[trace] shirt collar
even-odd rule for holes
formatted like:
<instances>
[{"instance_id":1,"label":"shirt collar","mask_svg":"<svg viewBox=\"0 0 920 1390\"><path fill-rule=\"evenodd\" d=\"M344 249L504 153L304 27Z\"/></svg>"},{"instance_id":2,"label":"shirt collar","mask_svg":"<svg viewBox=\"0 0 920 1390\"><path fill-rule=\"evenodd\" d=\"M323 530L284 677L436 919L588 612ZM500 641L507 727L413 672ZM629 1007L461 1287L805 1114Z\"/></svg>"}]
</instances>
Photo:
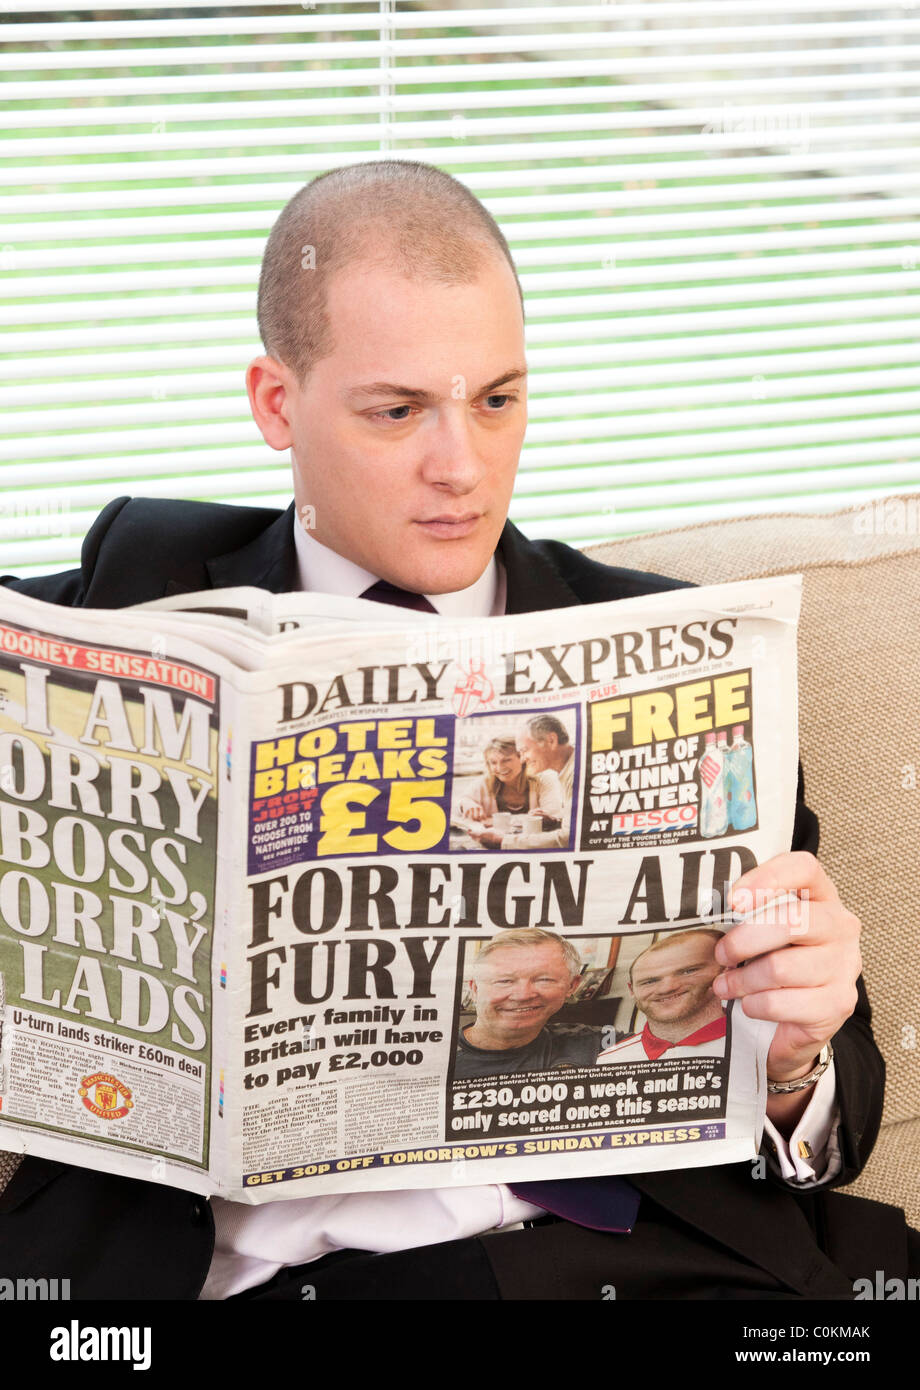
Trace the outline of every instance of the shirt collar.
<instances>
[{"instance_id":1,"label":"shirt collar","mask_svg":"<svg viewBox=\"0 0 920 1390\"><path fill-rule=\"evenodd\" d=\"M358 597L380 578L319 542L303 528L295 511L293 523L299 582L301 591L319 592L347 597ZM494 554L483 573L475 583L465 589L450 593L425 595L437 612L445 616L482 617L504 614L505 610L505 577L503 568Z\"/></svg>"},{"instance_id":2,"label":"shirt collar","mask_svg":"<svg viewBox=\"0 0 920 1390\"><path fill-rule=\"evenodd\" d=\"M724 1014L720 1018L716 1019L676 1042L671 1042L660 1038L653 1034L646 1022L641 1037L642 1044L649 1060L656 1060L672 1047L678 1046L682 1047L700 1044L725 1036L726 1032L726 1018Z\"/></svg>"}]
</instances>

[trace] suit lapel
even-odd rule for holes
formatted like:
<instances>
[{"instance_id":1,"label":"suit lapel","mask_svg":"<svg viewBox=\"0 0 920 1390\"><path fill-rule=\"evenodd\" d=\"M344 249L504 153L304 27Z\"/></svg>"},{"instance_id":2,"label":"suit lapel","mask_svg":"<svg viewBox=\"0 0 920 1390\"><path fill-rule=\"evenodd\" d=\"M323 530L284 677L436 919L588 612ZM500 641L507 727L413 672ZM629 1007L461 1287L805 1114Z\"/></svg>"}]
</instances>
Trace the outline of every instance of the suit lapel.
<instances>
[{"instance_id":1,"label":"suit lapel","mask_svg":"<svg viewBox=\"0 0 920 1390\"><path fill-rule=\"evenodd\" d=\"M718 1165L718 1181L712 1182L709 1169L694 1170L693 1175L682 1169L629 1175L629 1181L643 1193L682 1221L749 1260L804 1296L815 1297L852 1296L852 1282L820 1251L813 1234L792 1193L766 1180L756 1181L751 1171L742 1165ZM751 1188L755 1181L758 1189L756 1202L751 1200Z\"/></svg>"},{"instance_id":2,"label":"suit lapel","mask_svg":"<svg viewBox=\"0 0 920 1390\"><path fill-rule=\"evenodd\" d=\"M574 590L564 581L548 558L508 520L499 539L497 550L504 565L507 585L505 611L508 615L573 606L582 602Z\"/></svg>"},{"instance_id":3,"label":"suit lapel","mask_svg":"<svg viewBox=\"0 0 920 1390\"><path fill-rule=\"evenodd\" d=\"M258 587L277 593L289 592L298 586L298 569L293 530L294 520L294 502L293 504L254 539L239 549L205 560L204 564L213 588ZM164 596L193 592L189 585L170 579L164 590Z\"/></svg>"},{"instance_id":4,"label":"suit lapel","mask_svg":"<svg viewBox=\"0 0 920 1390\"><path fill-rule=\"evenodd\" d=\"M294 522L294 502L263 532L242 548L205 561L208 573L215 588L246 586L260 587L275 593L289 592L296 586L297 568L293 528Z\"/></svg>"}]
</instances>

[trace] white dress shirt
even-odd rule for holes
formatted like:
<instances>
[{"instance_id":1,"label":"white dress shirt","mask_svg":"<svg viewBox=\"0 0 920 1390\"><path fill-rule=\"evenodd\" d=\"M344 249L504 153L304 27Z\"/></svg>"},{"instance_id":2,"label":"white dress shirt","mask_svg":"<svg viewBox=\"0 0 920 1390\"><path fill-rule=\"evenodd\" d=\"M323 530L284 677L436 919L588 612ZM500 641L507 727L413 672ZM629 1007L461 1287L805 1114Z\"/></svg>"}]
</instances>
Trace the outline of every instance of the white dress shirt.
<instances>
[{"instance_id":1,"label":"white dress shirt","mask_svg":"<svg viewBox=\"0 0 920 1390\"><path fill-rule=\"evenodd\" d=\"M543 1210L517 1198L503 1184L450 1188L362 1193L290 1199L258 1206L212 1198L216 1232L214 1256L200 1299L219 1300L266 1282L283 1267L304 1264L336 1250L349 1248L384 1253L477 1235L542 1215ZM807 1188L832 1179L842 1164L836 1139L838 1120L832 1062L812 1090L810 1103L787 1143L768 1119L764 1130L771 1161L785 1180ZM301 589L357 597L380 578L314 540L295 517L294 528ZM504 614L506 588L503 568L494 556L477 583L453 594L425 595L440 614L480 617Z\"/></svg>"}]
</instances>

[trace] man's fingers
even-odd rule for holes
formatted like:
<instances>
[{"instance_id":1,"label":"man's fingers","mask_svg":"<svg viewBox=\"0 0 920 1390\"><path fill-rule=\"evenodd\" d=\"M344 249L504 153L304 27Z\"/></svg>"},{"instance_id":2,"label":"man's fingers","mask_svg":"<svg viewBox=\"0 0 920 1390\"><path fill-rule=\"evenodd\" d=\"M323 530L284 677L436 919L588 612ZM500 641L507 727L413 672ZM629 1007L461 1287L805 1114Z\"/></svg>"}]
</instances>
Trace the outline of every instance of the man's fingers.
<instances>
[{"instance_id":1,"label":"man's fingers","mask_svg":"<svg viewBox=\"0 0 920 1390\"><path fill-rule=\"evenodd\" d=\"M769 990L815 988L833 985L838 964L836 948L832 947L821 947L805 952L778 950L761 955L742 966L728 970L713 982L713 990L720 998L733 998Z\"/></svg>"},{"instance_id":2,"label":"man's fingers","mask_svg":"<svg viewBox=\"0 0 920 1390\"><path fill-rule=\"evenodd\" d=\"M774 1022L794 1024L813 1033L815 1037L830 1038L852 1013L856 1005L856 991L854 986L845 1000L829 999L827 989L784 989L764 991L747 995L741 1000L740 1006L748 1017Z\"/></svg>"},{"instance_id":3,"label":"man's fingers","mask_svg":"<svg viewBox=\"0 0 920 1390\"><path fill-rule=\"evenodd\" d=\"M776 905L775 911L758 913L754 919L731 926L716 945L714 955L720 964L730 967L752 958L789 946L815 947L833 944L840 951L848 945L855 950L861 930L859 920L838 902L834 904L796 900Z\"/></svg>"}]
</instances>

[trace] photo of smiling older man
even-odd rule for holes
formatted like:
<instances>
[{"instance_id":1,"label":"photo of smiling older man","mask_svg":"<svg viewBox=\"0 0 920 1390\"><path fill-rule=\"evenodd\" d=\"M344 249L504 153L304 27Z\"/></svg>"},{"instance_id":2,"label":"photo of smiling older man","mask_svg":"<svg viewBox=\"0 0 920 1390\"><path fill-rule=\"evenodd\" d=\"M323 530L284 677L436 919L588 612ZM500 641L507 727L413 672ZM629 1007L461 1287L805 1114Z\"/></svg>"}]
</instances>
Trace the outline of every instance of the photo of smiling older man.
<instances>
[{"instance_id":1,"label":"photo of smiling older man","mask_svg":"<svg viewBox=\"0 0 920 1390\"><path fill-rule=\"evenodd\" d=\"M597 1054L599 1030L589 1026L555 1029L551 1022L577 988L583 965L577 947L554 933L537 928L508 929L484 944L469 969L468 985L476 1015L473 1023L458 1029L454 1076L458 1079L592 1065Z\"/></svg>"}]
</instances>

